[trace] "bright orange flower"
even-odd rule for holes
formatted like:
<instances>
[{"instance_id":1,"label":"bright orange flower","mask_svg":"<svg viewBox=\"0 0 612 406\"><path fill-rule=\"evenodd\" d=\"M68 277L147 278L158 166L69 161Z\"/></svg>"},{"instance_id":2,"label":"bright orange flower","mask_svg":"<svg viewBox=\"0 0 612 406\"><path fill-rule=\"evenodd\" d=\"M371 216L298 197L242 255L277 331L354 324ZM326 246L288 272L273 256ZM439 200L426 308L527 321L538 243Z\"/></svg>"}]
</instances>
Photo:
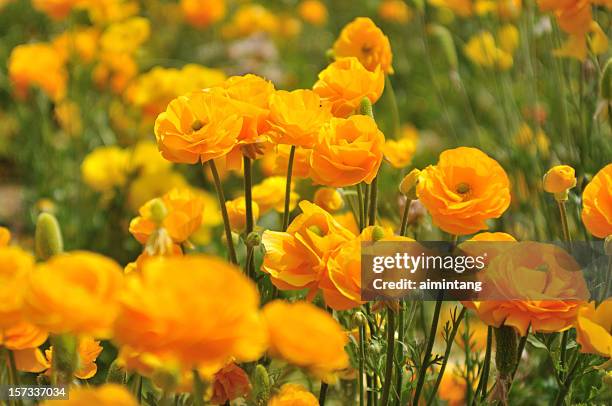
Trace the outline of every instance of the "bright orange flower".
<instances>
[{"instance_id":1,"label":"bright orange flower","mask_svg":"<svg viewBox=\"0 0 612 406\"><path fill-rule=\"evenodd\" d=\"M538 0L539 7L543 11L550 11L554 13L561 29L568 33L578 35L583 35L587 33L592 19L592 13L590 0Z\"/></svg>"},{"instance_id":2,"label":"bright orange flower","mask_svg":"<svg viewBox=\"0 0 612 406\"><path fill-rule=\"evenodd\" d=\"M304 0L299 3L298 9L299 13L303 20L311 24L319 26L323 25L327 22L328 16L328 12L326 7L321 1L317 0Z\"/></svg>"},{"instance_id":3,"label":"bright orange flower","mask_svg":"<svg viewBox=\"0 0 612 406\"><path fill-rule=\"evenodd\" d=\"M305 389L302 385L287 383L282 386L277 394L270 399L268 406L319 406L319 403L316 397Z\"/></svg>"},{"instance_id":4,"label":"bright orange flower","mask_svg":"<svg viewBox=\"0 0 612 406\"><path fill-rule=\"evenodd\" d=\"M139 210L139 216L133 219L130 223L130 232L141 244L146 244L153 233L161 226L166 230L174 243L179 244L187 240L189 236L198 230L202 223L202 219L204 207L204 203L202 198L192 191L188 189L174 189L163 195L161 200L166 209L167 213L160 225L158 225L151 210L154 199L146 203Z\"/></svg>"},{"instance_id":5,"label":"bright orange flower","mask_svg":"<svg viewBox=\"0 0 612 406\"><path fill-rule=\"evenodd\" d=\"M0 329L11 327L23 321L22 313L23 303L23 292L27 283L27 279L31 273L34 267L34 259L31 254L26 252L18 247L0 247Z\"/></svg>"},{"instance_id":6,"label":"bright orange flower","mask_svg":"<svg viewBox=\"0 0 612 406\"><path fill-rule=\"evenodd\" d=\"M181 0L181 8L187 22L193 26L199 28L203 28L222 20L226 12L226 4L225 0Z\"/></svg>"},{"instance_id":7,"label":"bright orange flower","mask_svg":"<svg viewBox=\"0 0 612 406\"><path fill-rule=\"evenodd\" d=\"M226 206L232 231L237 232L241 232L245 230L246 224L246 201L244 197L240 197L230 201L226 201ZM255 223L259 217L259 207L257 203L253 200L252 205L253 219Z\"/></svg>"},{"instance_id":8,"label":"bright orange flower","mask_svg":"<svg viewBox=\"0 0 612 406\"><path fill-rule=\"evenodd\" d=\"M327 264L327 272L322 280L321 287L325 302L328 306L336 310L346 310L354 308L362 304L361 297L361 238L354 238L341 245L330 254Z\"/></svg>"},{"instance_id":9,"label":"bright orange flower","mask_svg":"<svg viewBox=\"0 0 612 406\"><path fill-rule=\"evenodd\" d=\"M418 197L428 210L432 217L434 224L446 232L457 235L471 234L488 228L486 221L490 219L500 217L510 204L510 194L508 177L502 167L494 160L481 151L474 148L461 147L442 152L437 165L428 167L422 171L417 188Z\"/></svg>"},{"instance_id":10,"label":"bright orange flower","mask_svg":"<svg viewBox=\"0 0 612 406\"><path fill-rule=\"evenodd\" d=\"M315 144L316 140L317 134L322 125L331 118L330 106L326 105L322 105L319 95L311 90L300 89L292 92L282 91L276 91L270 98L270 123L272 128L271 137L274 142L278 144L286 144L310 148Z\"/></svg>"},{"instance_id":11,"label":"bright orange flower","mask_svg":"<svg viewBox=\"0 0 612 406\"><path fill-rule=\"evenodd\" d=\"M215 373L212 388L213 393L210 401L211 403L220 405L233 400L239 397L247 397L251 390L249 378L245 371L234 363L232 362L222 368L222 369Z\"/></svg>"},{"instance_id":12,"label":"bright orange flower","mask_svg":"<svg viewBox=\"0 0 612 406\"><path fill-rule=\"evenodd\" d=\"M209 160L223 156L234 148L242 127L242 119L231 101L215 92L205 91L199 91L186 96L181 96L170 102L167 109L157 117L155 124L155 133L160 151L165 158L174 162L194 164L199 161L203 163Z\"/></svg>"},{"instance_id":13,"label":"bright orange flower","mask_svg":"<svg viewBox=\"0 0 612 406\"><path fill-rule=\"evenodd\" d=\"M64 64L65 61L61 54L51 45L44 43L33 43L29 44L19 45L12 49L8 63L9 77L13 85L17 99L26 99L30 86L40 87L47 95L47 96L55 101L59 101L65 96L66 92L68 77Z\"/></svg>"},{"instance_id":14,"label":"bright orange flower","mask_svg":"<svg viewBox=\"0 0 612 406\"><path fill-rule=\"evenodd\" d=\"M62 59L67 60L73 55L76 56L86 63L92 63L98 49L98 42L100 35L100 33L98 29L94 27L89 27L87 28L78 28L72 31L68 30L64 32L53 40L53 45L58 52L62 55Z\"/></svg>"},{"instance_id":15,"label":"bright orange flower","mask_svg":"<svg viewBox=\"0 0 612 406\"><path fill-rule=\"evenodd\" d=\"M201 255L192 255L181 257L163 257L153 258L145 262L141 273L128 275L119 314L115 324L115 339L119 344L128 346L138 353L147 353L172 362L179 362L183 368L205 368L211 375L234 358L238 362L257 360L265 350L267 343L267 335L258 310L259 296L255 285L234 266L217 258Z\"/></svg>"},{"instance_id":16,"label":"bright orange flower","mask_svg":"<svg viewBox=\"0 0 612 406\"><path fill-rule=\"evenodd\" d=\"M381 18L385 20L402 24L408 22L412 17L412 11L406 3L402 0L383 0L380 4L378 9L378 13Z\"/></svg>"},{"instance_id":17,"label":"bright orange flower","mask_svg":"<svg viewBox=\"0 0 612 406\"><path fill-rule=\"evenodd\" d=\"M483 232L473 236L469 241L483 241L492 242L513 241L517 240L511 235L506 233L500 232L493 232L495 233L487 232Z\"/></svg>"},{"instance_id":18,"label":"bright orange flower","mask_svg":"<svg viewBox=\"0 0 612 406\"><path fill-rule=\"evenodd\" d=\"M58 255L39 265L29 276L24 301L24 311L29 320L48 331L58 334L66 333L105 337L109 336L110 328L117 313L119 296L123 281L123 271L114 261L99 254L81 251Z\"/></svg>"},{"instance_id":19,"label":"bright orange flower","mask_svg":"<svg viewBox=\"0 0 612 406\"><path fill-rule=\"evenodd\" d=\"M402 133L399 140L387 139L385 140L384 153L385 159L395 168L401 169L409 165L411 162L416 150L418 138L418 132L413 126L404 126L402 129Z\"/></svg>"},{"instance_id":20,"label":"bright orange flower","mask_svg":"<svg viewBox=\"0 0 612 406\"><path fill-rule=\"evenodd\" d=\"M328 313L307 302L300 302L290 303L280 300L276 300L263 307L263 314L268 327L270 338L270 350L273 355L280 357L295 365L308 369L311 373L327 382L334 381L336 373L349 366L349 360L344 348L348 341L347 335L338 322Z\"/></svg>"},{"instance_id":21,"label":"bright orange flower","mask_svg":"<svg viewBox=\"0 0 612 406\"><path fill-rule=\"evenodd\" d=\"M77 348L78 360L78 364L74 374L75 377L81 379L88 379L93 377L97 371L97 365L95 362L98 356L99 356L103 349L100 345L100 342L88 337L83 337L79 339ZM47 363L47 375L51 375L51 370L53 363L53 346L45 351L45 355Z\"/></svg>"},{"instance_id":22,"label":"bright orange flower","mask_svg":"<svg viewBox=\"0 0 612 406\"><path fill-rule=\"evenodd\" d=\"M336 57L347 57L352 56L358 58L365 68L371 71L375 71L379 66L386 73L393 74L392 61L392 54L389 39L374 23L370 18L363 17L359 17L344 27L339 37L333 45L333 50Z\"/></svg>"},{"instance_id":23,"label":"bright orange flower","mask_svg":"<svg viewBox=\"0 0 612 406\"><path fill-rule=\"evenodd\" d=\"M44 343L48 337L47 333L31 324L25 321L20 321L7 328L0 328L0 345L12 351L15 358L16 366L19 371L30 372L42 372L48 367L45 359L38 347Z\"/></svg>"},{"instance_id":24,"label":"bright orange flower","mask_svg":"<svg viewBox=\"0 0 612 406\"><path fill-rule=\"evenodd\" d=\"M466 393L467 387L466 380L453 371L446 369L440 383L439 394L440 399L444 400L448 406L462 406L466 404Z\"/></svg>"},{"instance_id":25,"label":"bright orange flower","mask_svg":"<svg viewBox=\"0 0 612 406\"><path fill-rule=\"evenodd\" d=\"M329 212L334 212L339 210L344 207L344 201L341 194L337 189L333 188L319 188L315 193L313 200L316 205L320 207Z\"/></svg>"},{"instance_id":26,"label":"bright orange flower","mask_svg":"<svg viewBox=\"0 0 612 406\"><path fill-rule=\"evenodd\" d=\"M383 134L378 128L375 121L370 116L354 115L347 119L337 118L332 118L330 122L321 128L318 141L313 150L310 163L311 169L311 176L314 182L327 186L338 187L344 187L354 185L362 182L371 183L377 173L382 161L385 138Z\"/></svg>"},{"instance_id":27,"label":"bright orange flower","mask_svg":"<svg viewBox=\"0 0 612 406\"><path fill-rule=\"evenodd\" d=\"M0 227L0 249L1 247L5 247L8 245L11 238L11 234L9 230L8 229L4 227Z\"/></svg>"},{"instance_id":28,"label":"bright orange flower","mask_svg":"<svg viewBox=\"0 0 612 406\"><path fill-rule=\"evenodd\" d=\"M329 213L317 206L307 201L302 201L299 205L302 213L295 218L289 226L286 232L278 232L267 230L263 233L262 242L265 247L265 254L261 270L269 274L274 285L281 289L288 290L311 289L310 295L314 297L318 284L326 271L326 265L329 255L342 243L353 239L355 235L337 223Z\"/></svg>"},{"instance_id":29,"label":"bright orange flower","mask_svg":"<svg viewBox=\"0 0 612 406\"><path fill-rule=\"evenodd\" d=\"M42 12L46 14L50 17L56 20L60 20L66 18L70 13L74 9L85 4L87 0L32 0L32 4L35 9Z\"/></svg>"},{"instance_id":30,"label":"bright orange flower","mask_svg":"<svg viewBox=\"0 0 612 406\"><path fill-rule=\"evenodd\" d=\"M139 403L135 400L125 386L113 384L103 384L105 385L95 387L93 386L77 386L71 389L69 399L59 402L64 406L82 406L87 405L94 406L138 406ZM41 403L41 406L57 406L58 400L50 400Z\"/></svg>"},{"instance_id":31,"label":"bright orange flower","mask_svg":"<svg viewBox=\"0 0 612 406\"><path fill-rule=\"evenodd\" d=\"M576 340L581 346L581 352L588 353L597 354L608 358L612 358L612 299L608 299L600 303L596 308L594 301L579 308L576 320L576 330L577 336Z\"/></svg>"},{"instance_id":32,"label":"bright orange flower","mask_svg":"<svg viewBox=\"0 0 612 406\"><path fill-rule=\"evenodd\" d=\"M583 205L581 217L583 222L590 233L599 238L605 238L612 234L612 164L608 164L595 175L589 184L584 188L582 199Z\"/></svg>"},{"instance_id":33,"label":"bright orange flower","mask_svg":"<svg viewBox=\"0 0 612 406\"><path fill-rule=\"evenodd\" d=\"M374 104L380 97L384 89L384 72L378 67L371 71L364 68L357 58L353 57L340 58L334 62L318 74L318 81L314 84L313 89L321 98L326 103L331 104L331 110L333 115L337 117L347 117L359 109L361 101L366 97Z\"/></svg>"},{"instance_id":34,"label":"bright orange flower","mask_svg":"<svg viewBox=\"0 0 612 406\"><path fill-rule=\"evenodd\" d=\"M556 194L563 193L576 186L575 169L567 165L558 165L553 167L544 175L543 182L543 188L546 192Z\"/></svg>"}]
</instances>

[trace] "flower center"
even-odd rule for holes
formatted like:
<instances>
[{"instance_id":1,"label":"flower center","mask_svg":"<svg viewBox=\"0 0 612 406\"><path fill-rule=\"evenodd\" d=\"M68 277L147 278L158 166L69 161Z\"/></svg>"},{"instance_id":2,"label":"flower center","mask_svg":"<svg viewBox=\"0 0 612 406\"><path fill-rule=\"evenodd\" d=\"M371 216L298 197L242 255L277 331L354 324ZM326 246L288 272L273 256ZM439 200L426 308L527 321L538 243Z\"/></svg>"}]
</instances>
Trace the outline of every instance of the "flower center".
<instances>
[{"instance_id":1,"label":"flower center","mask_svg":"<svg viewBox=\"0 0 612 406\"><path fill-rule=\"evenodd\" d=\"M456 187L456 192L463 195L469 193L470 191L470 187L467 183L463 182L461 183L459 183Z\"/></svg>"},{"instance_id":2,"label":"flower center","mask_svg":"<svg viewBox=\"0 0 612 406\"><path fill-rule=\"evenodd\" d=\"M192 123L191 127L193 131L197 131L201 129L204 125L204 124L201 120L197 119Z\"/></svg>"},{"instance_id":3,"label":"flower center","mask_svg":"<svg viewBox=\"0 0 612 406\"><path fill-rule=\"evenodd\" d=\"M361 48L362 53L367 55L368 54L373 51L373 47L368 45L369 44L364 44Z\"/></svg>"}]
</instances>

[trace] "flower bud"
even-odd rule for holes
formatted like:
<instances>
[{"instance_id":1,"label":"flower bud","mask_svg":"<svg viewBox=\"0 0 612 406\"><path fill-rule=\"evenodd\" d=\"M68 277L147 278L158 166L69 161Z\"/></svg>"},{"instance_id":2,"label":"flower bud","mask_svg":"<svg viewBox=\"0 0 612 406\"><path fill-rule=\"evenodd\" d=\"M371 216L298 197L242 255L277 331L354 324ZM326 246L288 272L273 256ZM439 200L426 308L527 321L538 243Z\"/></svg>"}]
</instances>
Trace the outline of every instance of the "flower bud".
<instances>
[{"instance_id":1,"label":"flower bud","mask_svg":"<svg viewBox=\"0 0 612 406\"><path fill-rule=\"evenodd\" d=\"M46 260L55 255L63 252L63 241L60 227L56 217L49 213L41 213L38 218L36 226L35 237L35 247L37 256L42 260Z\"/></svg>"},{"instance_id":2,"label":"flower bud","mask_svg":"<svg viewBox=\"0 0 612 406\"><path fill-rule=\"evenodd\" d=\"M246 243L247 247L255 247L260 245L261 243L261 235L256 232L252 232L247 235L246 239Z\"/></svg>"},{"instance_id":3,"label":"flower bud","mask_svg":"<svg viewBox=\"0 0 612 406\"><path fill-rule=\"evenodd\" d=\"M414 200L417 198L416 193L416 189L421 171L415 168L406 175L402 180L399 186L399 189L402 194L406 195L407 199Z\"/></svg>"},{"instance_id":4,"label":"flower bud","mask_svg":"<svg viewBox=\"0 0 612 406\"><path fill-rule=\"evenodd\" d=\"M161 225L168 214L168 211L161 198L155 198L150 202L150 206L151 220L155 222L159 226Z\"/></svg>"},{"instance_id":5,"label":"flower bud","mask_svg":"<svg viewBox=\"0 0 612 406\"><path fill-rule=\"evenodd\" d=\"M367 324L367 319L365 315L360 311L358 311L353 315L352 320L353 326L357 327L364 326Z\"/></svg>"},{"instance_id":6,"label":"flower bud","mask_svg":"<svg viewBox=\"0 0 612 406\"><path fill-rule=\"evenodd\" d=\"M109 368L106 379L106 383L114 383L122 385L126 383L127 379L127 373L122 362L117 359L112 362Z\"/></svg>"},{"instance_id":7,"label":"flower bud","mask_svg":"<svg viewBox=\"0 0 612 406\"><path fill-rule=\"evenodd\" d=\"M373 118L373 114L372 103L369 98L365 97L361 100L359 110L360 114Z\"/></svg>"},{"instance_id":8,"label":"flower bud","mask_svg":"<svg viewBox=\"0 0 612 406\"><path fill-rule=\"evenodd\" d=\"M337 189L333 188L319 188L314 195L314 203L318 206L329 212L334 212L340 210L344 205L344 201L341 194Z\"/></svg>"},{"instance_id":9,"label":"flower bud","mask_svg":"<svg viewBox=\"0 0 612 406\"><path fill-rule=\"evenodd\" d=\"M496 344L496 351L495 360L498 373L496 387L494 393L492 393L492 399L500 401L503 404L507 404L508 398L508 394L513 373L518 361L518 351L517 334L514 328L503 325L494 329Z\"/></svg>"},{"instance_id":10,"label":"flower bud","mask_svg":"<svg viewBox=\"0 0 612 406\"><path fill-rule=\"evenodd\" d=\"M550 169L543 177L543 187L546 192L554 194L556 199L560 201L568 200L567 199L568 190L576 186L575 170L571 167L567 165L557 165Z\"/></svg>"},{"instance_id":11,"label":"flower bud","mask_svg":"<svg viewBox=\"0 0 612 406\"><path fill-rule=\"evenodd\" d=\"M334 49L328 49L325 54L326 57L328 62L330 63L334 62L336 58L335 59L335 54L333 50Z\"/></svg>"},{"instance_id":12,"label":"flower bud","mask_svg":"<svg viewBox=\"0 0 612 406\"><path fill-rule=\"evenodd\" d=\"M383 228L379 226L374 226L372 230L372 240L375 242L380 240L384 238L385 236L385 232Z\"/></svg>"},{"instance_id":13,"label":"flower bud","mask_svg":"<svg viewBox=\"0 0 612 406\"><path fill-rule=\"evenodd\" d=\"M266 369L262 364L258 364L255 368L252 381L253 387L252 392L252 396L257 406L266 406L270 397L270 392L271 386L270 379L268 373Z\"/></svg>"}]
</instances>

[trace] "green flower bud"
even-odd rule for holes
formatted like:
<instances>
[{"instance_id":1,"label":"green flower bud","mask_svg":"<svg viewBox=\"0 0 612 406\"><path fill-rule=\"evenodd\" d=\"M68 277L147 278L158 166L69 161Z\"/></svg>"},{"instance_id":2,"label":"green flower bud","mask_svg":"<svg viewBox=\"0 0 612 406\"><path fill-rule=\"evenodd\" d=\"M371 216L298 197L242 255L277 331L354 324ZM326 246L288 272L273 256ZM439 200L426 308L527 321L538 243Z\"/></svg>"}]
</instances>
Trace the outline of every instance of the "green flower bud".
<instances>
[{"instance_id":1,"label":"green flower bud","mask_svg":"<svg viewBox=\"0 0 612 406\"><path fill-rule=\"evenodd\" d=\"M55 216L49 213L42 213L38 216L35 233L35 248L38 258L42 260L46 260L55 255L63 252L63 240L59 224Z\"/></svg>"},{"instance_id":2,"label":"green flower bud","mask_svg":"<svg viewBox=\"0 0 612 406\"><path fill-rule=\"evenodd\" d=\"M365 315L360 311L357 311L352 317L352 322L353 326L357 327L364 326L367 324L367 319Z\"/></svg>"},{"instance_id":3,"label":"green flower bud","mask_svg":"<svg viewBox=\"0 0 612 406\"><path fill-rule=\"evenodd\" d=\"M417 199L416 189L421 171L415 168L406 175L402 180L399 186L400 192L405 195L408 199L413 200Z\"/></svg>"},{"instance_id":4,"label":"green flower bud","mask_svg":"<svg viewBox=\"0 0 612 406\"><path fill-rule=\"evenodd\" d=\"M359 110L360 114L368 116L372 118L373 118L373 113L372 104L369 98L365 97L361 100L361 101Z\"/></svg>"},{"instance_id":5,"label":"green flower bud","mask_svg":"<svg viewBox=\"0 0 612 406\"><path fill-rule=\"evenodd\" d=\"M335 61L335 52L332 50L334 49L328 49L325 54L326 57L329 63L331 63Z\"/></svg>"},{"instance_id":6,"label":"green flower bud","mask_svg":"<svg viewBox=\"0 0 612 406\"><path fill-rule=\"evenodd\" d=\"M383 228L379 226L374 226L372 230L372 240L375 242L380 240L384 238L385 236L385 232Z\"/></svg>"},{"instance_id":7,"label":"green flower bud","mask_svg":"<svg viewBox=\"0 0 612 406\"><path fill-rule=\"evenodd\" d=\"M247 235L246 239L246 243L247 247L255 247L260 245L261 243L261 237L259 233L255 232L252 232Z\"/></svg>"},{"instance_id":8,"label":"green flower bud","mask_svg":"<svg viewBox=\"0 0 612 406\"><path fill-rule=\"evenodd\" d=\"M168 212L166 207L161 198L155 198L150 203L150 208L151 218L158 226L162 224L165 218L168 216Z\"/></svg>"},{"instance_id":9,"label":"green flower bud","mask_svg":"<svg viewBox=\"0 0 612 406\"><path fill-rule=\"evenodd\" d=\"M270 378L266 369L263 365L259 364L255 368L252 379L253 388L252 392L252 396L254 401L257 406L265 406L270 398L271 388Z\"/></svg>"}]
</instances>

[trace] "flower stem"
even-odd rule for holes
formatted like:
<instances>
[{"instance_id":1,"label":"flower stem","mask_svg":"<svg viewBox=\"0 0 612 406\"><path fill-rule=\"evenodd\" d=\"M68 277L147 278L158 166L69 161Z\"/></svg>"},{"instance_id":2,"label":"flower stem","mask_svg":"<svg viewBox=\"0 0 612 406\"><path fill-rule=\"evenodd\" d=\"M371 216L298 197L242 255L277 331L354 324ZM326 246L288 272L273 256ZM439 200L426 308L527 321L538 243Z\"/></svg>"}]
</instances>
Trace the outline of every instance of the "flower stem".
<instances>
[{"instance_id":1,"label":"flower stem","mask_svg":"<svg viewBox=\"0 0 612 406\"><path fill-rule=\"evenodd\" d=\"M356 185L358 197L359 224L359 228L361 232L362 231L364 227L365 219L364 204L365 205L362 187L361 183Z\"/></svg>"},{"instance_id":2,"label":"flower stem","mask_svg":"<svg viewBox=\"0 0 612 406\"><path fill-rule=\"evenodd\" d=\"M411 199L406 199L405 206L402 218L402 221L400 229L400 236L406 236L407 232L408 222L409 212L412 201Z\"/></svg>"},{"instance_id":3,"label":"flower stem","mask_svg":"<svg viewBox=\"0 0 612 406\"><path fill-rule=\"evenodd\" d=\"M492 345L493 331L491 326L488 326L487 333L487 337L485 355L479 381L472 402L472 406L475 406L477 403L479 394L481 394L481 402L485 401L487 393L488 380L489 376L491 360Z\"/></svg>"},{"instance_id":4,"label":"flower stem","mask_svg":"<svg viewBox=\"0 0 612 406\"><path fill-rule=\"evenodd\" d=\"M365 350L365 325L360 323L359 330L359 375L358 379L359 389L359 406L364 406L364 388Z\"/></svg>"},{"instance_id":5,"label":"flower stem","mask_svg":"<svg viewBox=\"0 0 612 406\"><path fill-rule=\"evenodd\" d=\"M387 309L387 343L386 362L384 380L381 401L381 406L388 406L389 402L389 397L391 386L393 379L393 369L395 338L395 313L389 306Z\"/></svg>"},{"instance_id":6,"label":"flower stem","mask_svg":"<svg viewBox=\"0 0 612 406\"><path fill-rule=\"evenodd\" d=\"M557 200L558 207L559 209L561 222L562 226L563 234L564 241L569 244L571 244L571 238L569 230L568 222L567 217L567 213L564 200Z\"/></svg>"},{"instance_id":7,"label":"flower stem","mask_svg":"<svg viewBox=\"0 0 612 406\"><path fill-rule=\"evenodd\" d=\"M286 231L288 227L289 223L290 207L291 187L293 167L296 146L292 145L290 151L288 163L286 179L285 198L284 207L283 222L283 226L282 231Z\"/></svg>"},{"instance_id":8,"label":"flower stem","mask_svg":"<svg viewBox=\"0 0 612 406\"><path fill-rule=\"evenodd\" d=\"M204 393L205 391L204 384L198 371L195 368L193 371L193 390L194 406L204 406Z\"/></svg>"},{"instance_id":9,"label":"flower stem","mask_svg":"<svg viewBox=\"0 0 612 406\"><path fill-rule=\"evenodd\" d=\"M404 302L400 299L399 304L398 336L397 342L398 341L400 345L396 346L396 376L395 376L397 396L394 405L399 406L401 403L402 391L403 369L404 357L402 345L403 345L405 329L405 307Z\"/></svg>"},{"instance_id":10,"label":"flower stem","mask_svg":"<svg viewBox=\"0 0 612 406\"><path fill-rule=\"evenodd\" d=\"M377 206L377 193L378 195L377 186L377 177L375 177L371 184L370 198L369 213L369 221L368 225L371 226L375 225L376 220Z\"/></svg>"},{"instance_id":11,"label":"flower stem","mask_svg":"<svg viewBox=\"0 0 612 406\"><path fill-rule=\"evenodd\" d=\"M439 291L435 306L432 322L424 356L419 373L416 387L412 404L415 406L419 406L419 400L425 380L426 374L430 361L433 347L437 331L443 296L443 291Z\"/></svg>"},{"instance_id":12,"label":"flower stem","mask_svg":"<svg viewBox=\"0 0 612 406\"><path fill-rule=\"evenodd\" d=\"M319 397L319 404L320 406L324 406L325 404L328 388L328 384L324 382L321 382Z\"/></svg>"},{"instance_id":13,"label":"flower stem","mask_svg":"<svg viewBox=\"0 0 612 406\"><path fill-rule=\"evenodd\" d=\"M245 225L245 235L247 238L254 229L254 223L252 199L252 166L251 159L246 156L243 157L244 175L244 183L245 205L245 214L246 218ZM254 277L253 260L253 254L254 248L251 244L246 244L247 248L247 259L245 263L245 272L250 278Z\"/></svg>"},{"instance_id":14,"label":"flower stem","mask_svg":"<svg viewBox=\"0 0 612 406\"><path fill-rule=\"evenodd\" d=\"M225 229L225 234L227 242L230 261L237 266L238 263L234 246L233 241L227 209L225 203L225 198L219 175L218 171L214 162L211 158L208 162L211 172L212 173L221 211Z\"/></svg>"}]
</instances>

